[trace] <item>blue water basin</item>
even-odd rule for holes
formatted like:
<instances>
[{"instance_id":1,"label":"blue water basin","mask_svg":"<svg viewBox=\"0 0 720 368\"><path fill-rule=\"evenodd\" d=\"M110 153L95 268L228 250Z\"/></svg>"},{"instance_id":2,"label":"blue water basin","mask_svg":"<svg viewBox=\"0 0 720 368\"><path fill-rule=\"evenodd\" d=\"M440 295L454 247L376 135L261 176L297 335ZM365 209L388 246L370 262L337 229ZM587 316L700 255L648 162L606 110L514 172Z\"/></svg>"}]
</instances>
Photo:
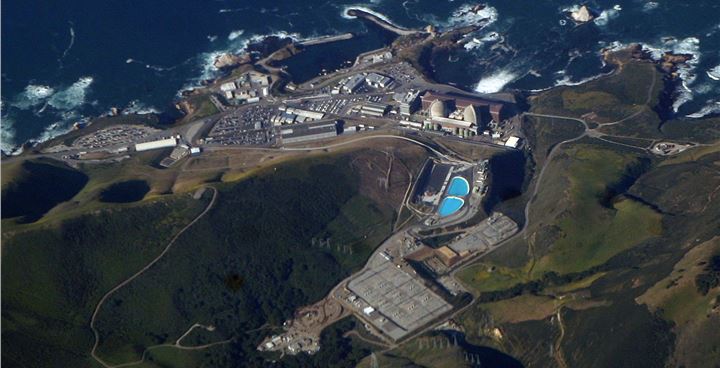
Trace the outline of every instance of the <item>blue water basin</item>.
<instances>
[{"instance_id":1,"label":"blue water basin","mask_svg":"<svg viewBox=\"0 0 720 368\"><path fill-rule=\"evenodd\" d=\"M448 196L443 199L440 204L438 211L440 217L445 217L451 215L455 213L463 207L465 201L461 198L453 196Z\"/></svg>"},{"instance_id":2,"label":"blue water basin","mask_svg":"<svg viewBox=\"0 0 720 368\"><path fill-rule=\"evenodd\" d=\"M470 187L468 182L465 178L458 176L451 178L447 194L451 196L458 196L462 197L467 195L470 191Z\"/></svg>"}]
</instances>

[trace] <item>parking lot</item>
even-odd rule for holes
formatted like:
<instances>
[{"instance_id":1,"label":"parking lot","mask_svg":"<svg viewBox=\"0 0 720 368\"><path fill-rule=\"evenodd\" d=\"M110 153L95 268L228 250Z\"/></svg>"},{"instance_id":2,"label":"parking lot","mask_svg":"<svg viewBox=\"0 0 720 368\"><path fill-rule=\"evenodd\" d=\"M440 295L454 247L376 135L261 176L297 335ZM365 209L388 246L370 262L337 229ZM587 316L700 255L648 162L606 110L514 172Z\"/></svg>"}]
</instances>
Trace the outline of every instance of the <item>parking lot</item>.
<instances>
[{"instance_id":1,"label":"parking lot","mask_svg":"<svg viewBox=\"0 0 720 368\"><path fill-rule=\"evenodd\" d=\"M92 149L108 147L123 144L129 144L133 142L139 141L160 130L141 125L116 125L89 134L76 139L73 143L73 147L77 148Z\"/></svg>"},{"instance_id":2,"label":"parking lot","mask_svg":"<svg viewBox=\"0 0 720 368\"><path fill-rule=\"evenodd\" d=\"M277 113L276 107L256 106L244 109L239 109L231 113L220 118L213 127L208 135L207 143L227 145L262 145L272 143L274 138L271 127L270 118Z\"/></svg>"}]
</instances>

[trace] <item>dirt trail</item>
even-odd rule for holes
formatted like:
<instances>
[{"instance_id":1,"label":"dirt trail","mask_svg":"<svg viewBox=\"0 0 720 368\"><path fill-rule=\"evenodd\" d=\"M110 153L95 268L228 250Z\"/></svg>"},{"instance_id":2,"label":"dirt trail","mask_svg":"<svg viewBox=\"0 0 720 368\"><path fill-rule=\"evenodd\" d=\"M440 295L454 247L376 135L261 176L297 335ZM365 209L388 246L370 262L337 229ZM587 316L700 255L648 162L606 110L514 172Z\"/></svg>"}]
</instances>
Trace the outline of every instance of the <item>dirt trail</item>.
<instances>
[{"instance_id":1,"label":"dirt trail","mask_svg":"<svg viewBox=\"0 0 720 368\"><path fill-rule=\"evenodd\" d=\"M95 326L98 314L102 306L110 296L125 286L144 273L165 256L180 236L206 214L215 204L217 197L217 190L212 187L207 187L213 191L213 196L210 202L206 208L188 224L179 231L170 241L160 254L141 269L131 276L117 285L105 294L103 296L95 307L89 326L94 335L94 344L91 351L91 355L95 360L106 368L116 367L122 367L140 363L138 362L129 363L118 365L111 365L100 358L97 354L97 350L100 338L99 333ZM144 360L146 354L151 348L147 348L140 362ZM154 347L169 346L176 346L172 344L162 344ZM188 349L188 347L182 347L180 348ZM178 341L178 347L180 347ZM209 345L215 345L216 343ZM191 330L195 327L193 326Z\"/></svg>"}]
</instances>

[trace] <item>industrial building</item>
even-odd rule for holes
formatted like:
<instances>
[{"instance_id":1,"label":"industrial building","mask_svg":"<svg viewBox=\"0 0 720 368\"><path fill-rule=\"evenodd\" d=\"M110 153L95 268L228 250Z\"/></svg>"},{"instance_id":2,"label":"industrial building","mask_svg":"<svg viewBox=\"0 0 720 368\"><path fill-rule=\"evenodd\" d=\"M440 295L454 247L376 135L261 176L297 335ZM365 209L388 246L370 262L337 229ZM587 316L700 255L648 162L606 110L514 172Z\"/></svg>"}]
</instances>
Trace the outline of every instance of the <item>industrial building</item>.
<instances>
[{"instance_id":1,"label":"industrial building","mask_svg":"<svg viewBox=\"0 0 720 368\"><path fill-rule=\"evenodd\" d=\"M520 138L515 136L510 136L507 140L504 145L507 147L516 148L518 147L520 142Z\"/></svg>"},{"instance_id":2,"label":"industrial building","mask_svg":"<svg viewBox=\"0 0 720 368\"><path fill-rule=\"evenodd\" d=\"M140 152L150 150L165 148L174 147L177 145L177 138L175 137L168 138L152 141L140 143L135 144L135 151Z\"/></svg>"},{"instance_id":3,"label":"industrial building","mask_svg":"<svg viewBox=\"0 0 720 368\"><path fill-rule=\"evenodd\" d=\"M236 104L241 101L248 103L252 103L259 102L261 98L269 96L269 86L271 82L271 78L267 75L258 72L252 71L243 74L233 81L227 82L220 85L220 90L223 96L228 102Z\"/></svg>"},{"instance_id":4,"label":"industrial building","mask_svg":"<svg viewBox=\"0 0 720 368\"><path fill-rule=\"evenodd\" d=\"M388 88L392 82L392 78L373 72L368 74L365 78L365 82L370 86L374 88Z\"/></svg>"},{"instance_id":5,"label":"industrial building","mask_svg":"<svg viewBox=\"0 0 720 368\"><path fill-rule=\"evenodd\" d=\"M403 127L418 130L422 129L423 128L423 124L422 123L404 120L402 120L398 123Z\"/></svg>"},{"instance_id":6,"label":"industrial building","mask_svg":"<svg viewBox=\"0 0 720 368\"><path fill-rule=\"evenodd\" d=\"M282 106L277 109L281 112L270 119L274 126L283 125L287 125L291 124L308 122L322 119L325 115L324 113L296 108Z\"/></svg>"},{"instance_id":7,"label":"industrial building","mask_svg":"<svg viewBox=\"0 0 720 368\"><path fill-rule=\"evenodd\" d=\"M354 92L365 83L365 76L362 74L358 74L351 76L348 80L341 84L340 89L343 93L349 94Z\"/></svg>"},{"instance_id":8,"label":"industrial building","mask_svg":"<svg viewBox=\"0 0 720 368\"><path fill-rule=\"evenodd\" d=\"M299 125L295 125L291 127L280 129L279 132L282 138L282 142L285 144L297 143L334 137L338 135L337 128L337 122L334 121L330 122L323 122L311 123Z\"/></svg>"},{"instance_id":9,"label":"industrial building","mask_svg":"<svg viewBox=\"0 0 720 368\"><path fill-rule=\"evenodd\" d=\"M421 98L422 108L428 111L429 119L426 121L425 128L433 130L444 130L456 135L467 136L475 135L479 131L484 130L491 122L498 123L504 118L503 113L503 104L498 102L490 101L482 99L451 94L441 94L430 91L424 94Z\"/></svg>"},{"instance_id":10,"label":"industrial building","mask_svg":"<svg viewBox=\"0 0 720 368\"><path fill-rule=\"evenodd\" d=\"M361 115L376 117L383 117L389 108L389 105L383 103L371 102L364 102L359 111Z\"/></svg>"},{"instance_id":11,"label":"industrial building","mask_svg":"<svg viewBox=\"0 0 720 368\"><path fill-rule=\"evenodd\" d=\"M419 91L409 91L405 93L396 93L392 96L394 100L399 103L399 111L401 115L405 116L409 116L417 111L419 104Z\"/></svg>"}]
</instances>

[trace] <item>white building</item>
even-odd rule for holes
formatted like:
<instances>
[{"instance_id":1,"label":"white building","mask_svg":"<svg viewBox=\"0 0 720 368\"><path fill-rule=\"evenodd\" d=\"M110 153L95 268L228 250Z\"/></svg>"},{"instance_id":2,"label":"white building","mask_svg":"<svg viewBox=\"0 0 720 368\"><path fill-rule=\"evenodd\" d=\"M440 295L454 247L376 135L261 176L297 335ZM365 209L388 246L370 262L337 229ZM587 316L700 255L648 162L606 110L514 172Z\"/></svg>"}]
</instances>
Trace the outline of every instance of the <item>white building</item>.
<instances>
[{"instance_id":1,"label":"white building","mask_svg":"<svg viewBox=\"0 0 720 368\"><path fill-rule=\"evenodd\" d=\"M223 83L220 87L221 91L225 92L234 90L237 88L235 83L233 82L226 82L228 83Z\"/></svg>"},{"instance_id":2,"label":"white building","mask_svg":"<svg viewBox=\"0 0 720 368\"><path fill-rule=\"evenodd\" d=\"M519 144L520 140L520 138L515 136L510 136L504 145L508 147L515 148L517 148Z\"/></svg>"},{"instance_id":3,"label":"white building","mask_svg":"<svg viewBox=\"0 0 720 368\"><path fill-rule=\"evenodd\" d=\"M144 151L163 148L173 147L177 145L177 138L173 137L169 138L153 141L135 144L135 150L139 152Z\"/></svg>"},{"instance_id":4,"label":"white building","mask_svg":"<svg viewBox=\"0 0 720 368\"><path fill-rule=\"evenodd\" d=\"M366 83L372 87L377 88L387 88L393 80L389 77L373 72L368 74L365 79Z\"/></svg>"}]
</instances>

